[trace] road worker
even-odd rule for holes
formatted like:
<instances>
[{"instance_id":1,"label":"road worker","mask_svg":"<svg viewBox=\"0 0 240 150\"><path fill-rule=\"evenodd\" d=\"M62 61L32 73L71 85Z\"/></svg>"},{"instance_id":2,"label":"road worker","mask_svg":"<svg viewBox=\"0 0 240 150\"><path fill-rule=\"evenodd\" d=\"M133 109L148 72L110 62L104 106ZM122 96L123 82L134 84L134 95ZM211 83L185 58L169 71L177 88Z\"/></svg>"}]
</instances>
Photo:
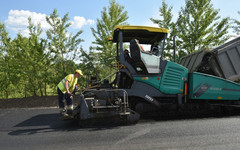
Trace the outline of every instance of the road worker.
<instances>
[{"instance_id":1,"label":"road worker","mask_svg":"<svg viewBox=\"0 0 240 150\"><path fill-rule=\"evenodd\" d=\"M77 83L79 76L80 78L83 74L81 70L76 70L74 74L70 74L65 77L65 78L61 80L57 86L58 97L58 101L60 112L60 113L62 116L63 117L67 117L72 113L73 109L73 93ZM67 107L65 107L64 98L66 101Z\"/></svg>"},{"instance_id":2,"label":"road worker","mask_svg":"<svg viewBox=\"0 0 240 150\"><path fill-rule=\"evenodd\" d=\"M142 51L148 53L150 53L150 51L145 50L143 46L140 44L138 39L136 39L137 43L139 46L141 50Z\"/></svg>"},{"instance_id":3,"label":"road worker","mask_svg":"<svg viewBox=\"0 0 240 150\"><path fill-rule=\"evenodd\" d=\"M135 40L137 41L137 43L141 49L141 50L145 52L144 48L143 47L139 42L139 40Z\"/></svg>"}]
</instances>

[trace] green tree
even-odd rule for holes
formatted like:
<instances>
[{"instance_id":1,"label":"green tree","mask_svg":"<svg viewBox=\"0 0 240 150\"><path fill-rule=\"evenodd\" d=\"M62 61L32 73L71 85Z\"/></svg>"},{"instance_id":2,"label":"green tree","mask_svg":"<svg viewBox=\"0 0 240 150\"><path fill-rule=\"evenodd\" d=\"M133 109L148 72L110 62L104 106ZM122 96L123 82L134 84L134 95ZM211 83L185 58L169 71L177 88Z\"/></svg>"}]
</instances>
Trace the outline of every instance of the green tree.
<instances>
[{"instance_id":1,"label":"green tree","mask_svg":"<svg viewBox=\"0 0 240 150\"><path fill-rule=\"evenodd\" d=\"M50 29L46 31L47 37L50 42L49 43L48 47L50 51L53 55L53 61L57 59L58 57L62 59L62 65L61 63L62 69L59 71L62 72L64 75L65 73L65 65L63 62L64 58L64 54L68 53L67 44L68 39L67 36L67 29L71 24L69 21L68 13L64 15L63 19L62 17L61 19L57 13L57 9L54 9L53 13L46 17L46 20L51 27Z\"/></svg>"},{"instance_id":2,"label":"green tree","mask_svg":"<svg viewBox=\"0 0 240 150\"><path fill-rule=\"evenodd\" d=\"M105 68L102 72L103 76L105 76L111 73L111 66L112 62L115 62L115 58L111 59L108 60L110 61L106 61L106 58L110 58L111 57L116 56L116 49L113 43L108 41L109 37L113 37L113 32L114 28L116 25L120 25L127 24L126 21L129 18L127 14L127 11L124 11L124 6L122 6L114 0L110 0L110 5L108 8L104 7L102 12L101 13L101 19L97 19L97 24L96 29L92 28L91 28L93 36L95 37L95 41L92 43L97 46L92 48L96 51L96 57L98 61L100 66L102 66L102 68L109 66L109 68L107 72Z\"/></svg>"},{"instance_id":3,"label":"green tree","mask_svg":"<svg viewBox=\"0 0 240 150\"><path fill-rule=\"evenodd\" d=\"M91 49L87 52L83 50L81 50L81 54L79 68L81 68L82 71L85 72L86 77L85 81L83 78L80 78L81 83L83 83L88 80L90 80L91 75L92 76L96 76L96 73L100 73L102 71L102 67L101 69L100 65L96 65L98 64L97 62L96 55L94 50L90 48ZM87 84L89 83L85 83L85 86L88 86ZM84 87L84 86L80 86L83 87Z\"/></svg>"},{"instance_id":4,"label":"green tree","mask_svg":"<svg viewBox=\"0 0 240 150\"><path fill-rule=\"evenodd\" d=\"M211 0L186 0L184 9L182 6L180 13L179 11L179 17L177 21L177 35L179 39L180 37L181 44L177 46L179 47L181 52L180 55L183 55L188 54L206 47L212 48L213 47L221 44L225 42L228 38L227 34L229 26L228 21L229 23L229 18L226 18L220 19L220 16L218 15L219 11L214 9L212 3L211 5Z\"/></svg>"},{"instance_id":5,"label":"green tree","mask_svg":"<svg viewBox=\"0 0 240 150\"><path fill-rule=\"evenodd\" d=\"M16 68L18 67L15 68L20 75L20 79L19 83L14 82L16 86L19 86L25 97L36 95L36 91L34 78L33 73L35 73L35 71L32 63L33 63L32 59L33 57L30 50L29 43L29 39L25 37L24 37L19 33L15 39L13 41L13 48L12 48L15 52L16 53L12 53L12 55L16 64L20 67Z\"/></svg>"},{"instance_id":6,"label":"green tree","mask_svg":"<svg viewBox=\"0 0 240 150\"><path fill-rule=\"evenodd\" d=\"M2 94L0 96L4 96L7 100L8 99L10 91L10 85L13 80L13 72L15 72L14 68L11 67L13 63L14 64L10 51L11 53L11 39L8 34L9 34L6 29L5 24L2 24L0 21L0 58L1 56L0 63L0 77L1 75L0 82L0 90Z\"/></svg>"},{"instance_id":7,"label":"green tree","mask_svg":"<svg viewBox=\"0 0 240 150\"><path fill-rule=\"evenodd\" d=\"M150 18L151 21L156 24L161 28L165 28L169 30L169 34L167 38L166 39L165 50L163 58L168 59L172 60L173 58L173 39L175 35L176 37L176 24L177 23L173 22L173 16L172 11L173 7L171 5L170 7L166 4L165 0L163 0L162 5L159 10L159 15L161 18L162 19L158 19Z\"/></svg>"},{"instance_id":8,"label":"green tree","mask_svg":"<svg viewBox=\"0 0 240 150\"><path fill-rule=\"evenodd\" d=\"M46 88L46 83L44 79L45 72L44 68L47 68L47 64L45 63L48 59L45 52L46 48L44 40L40 40L39 37L42 32L42 30L40 24L36 25L36 26L31 22L31 18L29 18L29 26L28 26L30 38L24 37L19 33L15 39L11 42L11 50L7 53L10 55L14 62L11 66L12 67L9 68L14 70L10 72L15 74L12 74L16 76L14 81L12 81L15 93L19 93L14 95L12 96L14 97L19 97L36 96L40 95L43 96L43 91L45 86ZM46 96L46 91L45 94Z\"/></svg>"},{"instance_id":9,"label":"green tree","mask_svg":"<svg viewBox=\"0 0 240 150\"><path fill-rule=\"evenodd\" d=\"M213 6L209 0L185 0L185 6L181 8L181 11L179 12L179 16L175 22L173 21L172 6L168 6L165 1L162 2L162 6L160 7L159 12L161 19L157 19L151 18L151 22L156 23L160 27L169 29L170 33L166 41L166 48L165 57L172 59L172 54L171 50L173 49L173 43L172 41L174 36L176 36L176 44L178 57L182 58L181 57L206 47L211 48L215 46L220 45L228 39L227 35L229 26L228 21L229 23L229 18L220 19L220 16L218 16L219 10L214 10Z\"/></svg>"},{"instance_id":10,"label":"green tree","mask_svg":"<svg viewBox=\"0 0 240 150\"><path fill-rule=\"evenodd\" d=\"M19 93L22 93L25 97L30 96L36 96L40 95L43 96L44 81L43 73L44 75L44 70L43 68L47 65L43 63L46 61L45 53L44 52L46 48L45 47L42 40L41 42L39 38L39 37L42 32L41 25L39 24L35 26L31 21L31 18L29 18L29 26L28 26L30 38L24 37L19 33L17 37L13 40L12 48L14 52L15 53L10 53L13 58L16 66L14 67L17 72L20 76L20 81L18 82L15 81L15 87L16 89L20 89Z\"/></svg>"},{"instance_id":11,"label":"green tree","mask_svg":"<svg viewBox=\"0 0 240 150\"><path fill-rule=\"evenodd\" d=\"M235 24L235 25L231 27L234 29L235 33L240 34L240 21L236 19L231 19L233 20L233 24ZM240 15L240 11L238 11L239 16Z\"/></svg>"},{"instance_id":12,"label":"green tree","mask_svg":"<svg viewBox=\"0 0 240 150\"><path fill-rule=\"evenodd\" d=\"M78 31L75 35L70 34L69 38L68 39L67 47L69 50L69 54L68 52L67 57L68 59L73 61L79 59L79 58L81 54L82 48L83 47L79 46L81 42L85 41L84 40L80 38L79 37L83 31L82 30Z\"/></svg>"},{"instance_id":13,"label":"green tree","mask_svg":"<svg viewBox=\"0 0 240 150\"><path fill-rule=\"evenodd\" d=\"M31 75L34 79L34 83L33 87L35 96L36 94L36 90L40 91L40 95L42 96L48 94L46 93L47 87L47 82L50 81L46 78L50 75L49 71L50 63L49 55L46 51L46 40L42 39L40 39L40 35L42 34L42 30L40 22L39 24L35 26L32 22L30 17L28 18L29 24L29 26L28 27L30 36L29 39L29 49L31 56L28 61L30 61L30 63L32 66L33 70L31 70Z\"/></svg>"},{"instance_id":14,"label":"green tree","mask_svg":"<svg viewBox=\"0 0 240 150\"><path fill-rule=\"evenodd\" d=\"M48 46L48 50L49 48L52 57L52 61L61 66L61 68L58 67L58 69L54 71L57 76L55 77L56 81L58 81L67 74L69 74L70 73L66 70L70 70L66 67L71 67L72 69L72 66L67 66L65 62L69 60L73 60L79 56L80 50L82 48L78 47L83 40L79 37L83 31L78 31L75 35L69 34L67 29L71 26L71 22L69 20L68 13L65 14L63 18L60 18L58 14L56 9L54 9L53 13L51 13L49 17L46 17L46 20L51 27L51 29L47 30L47 37L49 41Z\"/></svg>"}]
</instances>

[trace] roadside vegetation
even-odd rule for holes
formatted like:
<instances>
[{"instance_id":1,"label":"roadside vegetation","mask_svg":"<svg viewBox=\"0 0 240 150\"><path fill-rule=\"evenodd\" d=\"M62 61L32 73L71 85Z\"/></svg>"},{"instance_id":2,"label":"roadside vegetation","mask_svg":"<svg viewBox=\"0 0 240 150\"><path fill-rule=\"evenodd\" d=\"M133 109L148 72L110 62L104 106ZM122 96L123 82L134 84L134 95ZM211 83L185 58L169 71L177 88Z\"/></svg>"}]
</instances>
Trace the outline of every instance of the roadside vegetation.
<instances>
[{"instance_id":1,"label":"roadside vegetation","mask_svg":"<svg viewBox=\"0 0 240 150\"><path fill-rule=\"evenodd\" d=\"M101 12L101 17L96 20L96 26L91 28L95 40L89 49L83 49L81 44L85 39L81 39L82 29L75 34L69 33L69 28L71 23L67 12L62 18L58 15L58 12L55 8L52 13L45 19L51 27L48 31L47 29L45 38L40 36L43 32L41 24L35 25L32 22L31 17L29 17L28 22L29 37L24 37L20 32L16 37L12 39L9 34L4 23L0 23L0 99L18 98L34 96L47 96L56 94L56 86L59 81L69 73L74 73L75 69L79 68L87 75L90 68L95 68L101 78L103 78L115 71L111 67L115 62L116 51L114 43L108 42L108 38L113 36L113 30L116 25L121 25L128 24L127 20L131 17L122 5L113 0L109 0L109 6L104 7ZM166 51L164 55L165 59L173 60L172 49L173 51L173 40L176 36L177 57L178 59L188 54L206 47L210 48L223 44L230 37L229 30L233 29L237 35L239 32L240 24L238 20L233 18L222 18L219 14L219 10L214 9L211 0L186 0L184 7L179 11L177 19L173 19L172 6L168 6L166 2L159 3L159 18L148 18L160 27L169 29L170 33L166 42ZM80 87L85 87L86 81L86 75L79 81Z\"/></svg>"}]
</instances>

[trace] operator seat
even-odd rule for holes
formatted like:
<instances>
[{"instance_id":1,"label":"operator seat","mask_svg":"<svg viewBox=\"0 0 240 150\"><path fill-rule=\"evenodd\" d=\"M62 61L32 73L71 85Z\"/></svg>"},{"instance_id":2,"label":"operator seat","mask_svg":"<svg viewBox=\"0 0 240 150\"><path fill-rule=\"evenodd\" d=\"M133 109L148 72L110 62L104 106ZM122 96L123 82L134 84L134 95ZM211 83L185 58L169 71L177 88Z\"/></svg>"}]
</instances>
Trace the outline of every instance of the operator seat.
<instances>
[{"instance_id":1,"label":"operator seat","mask_svg":"<svg viewBox=\"0 0 240 150\"><path fill-rule=\"evenodd\" d=\"M141 59L141 49L136 39L132 39L130 42L130 51L131 55L134 65L134 67L137 72L137 73L142 74L146 74L148 73L146 68L144 64Z\"/></svg>"}]
</instances>

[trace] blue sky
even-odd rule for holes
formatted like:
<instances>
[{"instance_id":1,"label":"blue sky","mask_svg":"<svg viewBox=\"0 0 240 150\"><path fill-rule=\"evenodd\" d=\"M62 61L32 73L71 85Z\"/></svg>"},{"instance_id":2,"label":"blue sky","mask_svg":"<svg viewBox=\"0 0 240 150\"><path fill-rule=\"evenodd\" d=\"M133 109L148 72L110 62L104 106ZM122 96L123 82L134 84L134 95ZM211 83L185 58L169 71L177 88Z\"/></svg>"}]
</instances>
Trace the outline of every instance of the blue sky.
<instances>
[{"instance_id":1,"label":"blue sky","mask_svg":"<svg viewBox=\"0 0 240 150\"><path fill-rule=\"evenodd\" d=\"M26 19L27 19L29 15L33 18L33 21L37 22L41 22L43 28L46 30L48 26L44 20L46 15L50 15L53 11L54 8L56 8L61 18L64 14L69 13L69 17L73 24L69 29L70 32L74 33L80 30L84 30L80 37L85 41L81 44L85 50L88 50L94 38L90 29L90 27L96 27L96 21L98 18L101 19L101 12L104 6L109 7L109 0L2 0L0 8L0 19L1 23L5 23L7 30L13 38L19 32L27 36L28 33L26 28L28 23ZM159 19L159 9L161 6L163 0L116 0L120 5L124 6L126 11L128 11L129 20L128 18L127 22L131 25L145 25L154 26L148 18L155 18ZM240 20L237 11L240 11L240 0L212 0L213 7L220 10L219 14L223 17L229 17ZM173 6L173 14L176 19L181 7L185 5L185 0L165 0L167 4Z\"/></svg>"}]
</instances>

